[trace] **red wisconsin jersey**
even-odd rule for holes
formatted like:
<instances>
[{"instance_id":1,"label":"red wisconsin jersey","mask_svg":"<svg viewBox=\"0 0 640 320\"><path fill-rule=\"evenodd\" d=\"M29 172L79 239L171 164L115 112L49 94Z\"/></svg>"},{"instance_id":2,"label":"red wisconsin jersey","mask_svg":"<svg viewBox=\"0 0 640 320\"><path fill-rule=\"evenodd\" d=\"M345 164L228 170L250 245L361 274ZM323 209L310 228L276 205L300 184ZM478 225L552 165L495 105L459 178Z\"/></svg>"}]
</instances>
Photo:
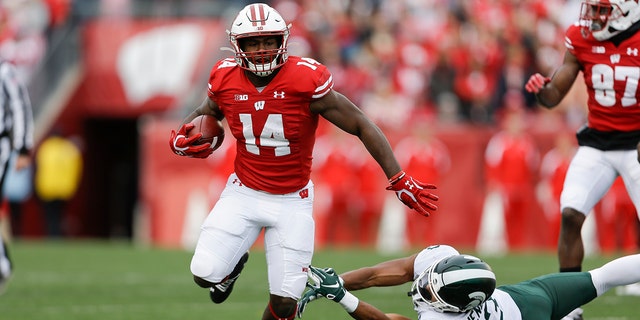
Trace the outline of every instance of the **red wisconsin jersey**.
<instances>
[{"instance_id":1,"label":"red wisconsin jersey","mask_svg":"<svg viewBox=\"0 0 640 320\"><path fill-rule=\"evenodd\" d=\"M580 27L576 23L566 30L565 45L570 52L575 55L583 68L583 73L588 93L588 122L590 127L600 131L631 131L640 130L640 111L639 100L640 96L638 84L640 77L640 33L636 33L623 41L616 47L612 41L597 41L590 35L586 38L582 36Z\"/></svg>"},{"instance_id":2,"label":"red wisconsin jersey","mask_svg":"<svg viewBox=\"0 0 640 320\"><path fill-rule=\"evenodd\" d=\"M228 122L231 133L237 141L236 145L237 153L234 163L235 172L244 184L253 189L276 194L283 194L297 191L306 185L310 178L312 155L319 115L310 112L310 103L324 96L332 89L333 83L332 76L325 66L312 59L290 56L278 73L267 86L259 90L249 81L243 69L237 66L233 59L225 59L218 62L210 73L208 97L218 104Z\"/></svg>"}]
</instances>

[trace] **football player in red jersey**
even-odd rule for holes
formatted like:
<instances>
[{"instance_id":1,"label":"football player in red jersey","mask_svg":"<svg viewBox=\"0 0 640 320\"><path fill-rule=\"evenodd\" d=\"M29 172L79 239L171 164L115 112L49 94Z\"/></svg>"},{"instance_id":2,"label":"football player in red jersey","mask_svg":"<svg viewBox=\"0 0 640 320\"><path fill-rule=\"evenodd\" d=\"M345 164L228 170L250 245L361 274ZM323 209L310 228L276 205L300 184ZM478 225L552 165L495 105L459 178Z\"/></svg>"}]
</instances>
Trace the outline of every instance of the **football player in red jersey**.
<instances>
[{"instance_id":1,"label":"football player in red jersey","mask_svg":"<svg viewBox=\"0 0 640 320\"><path fill-rule=\"evenodd\" d=\"M189 121L199 115L208 114L226 120L236 143L237 154L234 163L234 172L230 176L219 200L214 206L204 223L191 263L191 271L198 286L210 289L210 297L216 303L221 303L227 298L248 257L248 251L263 229L268 270L270 299L261 319L291 319L295 316L296 304L305 288L308 267L311 261L314 248L314 221L312 215L314 192L310 174L316 130L320 116L346 132L357 137L380 166L389 180L388 190L393 190L401 201L421 214L427 216L438 208L432 203L439 198L431 193L435 186L419 182L402 170L384 134L361 110L340 93L332 89L334 79L325 66L312 59L287 55L289 27L277 11L262 2L243 7L227 32L236 57L221 60L212 68L208 84L208 96L184 121L178 131L171 131L170 147L176 154L204 159L212 153L209 144L194 145L200 134L187 137L187 132L193 128Z\"/></svg>"},{"instance_id":2,"label":"football player in red jersey","mask_svg":"<svg viewBox=\"0 0 640 320\"><path fill-rule=\"evenodd\" d=\"M581 70L588 90L588 124L577 132L579 148L569 167L561 197L562 222L558 245L558 254L561 271L580 271L584 254L581 231L586 216L609 189L617 177L621 176L638 213L640 214L640 168L635 150L640 139L640 96L638 84L640 77L640 7L637 0L587 0L582 3L580 21L567 29L565 37L566 53L562 64L550 78L537 73L531 76L525 87L527 91L535 93L538 102L545 107L553 108L564 98Z\"/></svg>"}]
</instances>

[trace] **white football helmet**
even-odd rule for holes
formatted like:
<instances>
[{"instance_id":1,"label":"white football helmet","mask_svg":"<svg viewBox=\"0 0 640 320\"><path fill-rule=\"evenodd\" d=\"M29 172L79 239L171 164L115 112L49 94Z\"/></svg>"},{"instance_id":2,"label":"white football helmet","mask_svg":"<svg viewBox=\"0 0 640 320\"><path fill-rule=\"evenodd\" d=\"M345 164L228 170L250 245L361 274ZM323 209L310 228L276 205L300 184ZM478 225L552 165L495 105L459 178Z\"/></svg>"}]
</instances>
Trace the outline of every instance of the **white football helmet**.
<instances>
[{"instance_id":1,"label":"white football helmet","mask_svg":"<svg viewBox=\"0 0 640 320\"><path fill-rule=\"evenodd\" d=\"M272 72L285 63L288 57L287 46L290 25L287 25L282 17L276 10L264 3L256 3L245 6L238 14L231 26L230 30L227 30L235 56L236 63L242 68L250 71L261 77L270 75ZM254 52L244 52L241 45L242 39L261 36L280 36L279 47L274 50L262 50Z\"/></svg>"},{"instance_id":2,"label":"white football helmet","mask_svg":"<svg viewBox=\"0 0 640 320\"><path fill-rule=\"evenodd\" d=\"M583 29L583 34L587 35L589 31L597 41L601 41L609 39L632 26L636 22L640 20L640 5L637 0L586 0L582 3L580 17L580 24Z\"/></svg>"},{"instance_id":3,"label":"white football helmet","mask_svg":"<svg viewBox=\"0 0 640 320\"><path fill-rule=\"evenodd\" d=\"M488 264L476 257L469 255L453 255L442 259L434 263L420 274L413 283L410 294L417 305L424 304L433 309L440 312L465 312L474 308L490 298L496 287L496 280L495 275Z\"/></svg>"}]
</instances>

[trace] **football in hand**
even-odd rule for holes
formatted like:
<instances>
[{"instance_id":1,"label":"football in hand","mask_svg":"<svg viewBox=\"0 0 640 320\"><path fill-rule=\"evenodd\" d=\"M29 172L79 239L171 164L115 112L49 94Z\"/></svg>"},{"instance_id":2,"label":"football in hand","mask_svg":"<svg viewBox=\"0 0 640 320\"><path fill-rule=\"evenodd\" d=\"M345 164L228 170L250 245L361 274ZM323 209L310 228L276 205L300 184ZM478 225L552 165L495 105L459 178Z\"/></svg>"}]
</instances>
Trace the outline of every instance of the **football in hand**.
<instances>
[{"instance_id":1,"label":"football in hand","mask_svg":"<svg viewBox=\"0 0 640 320\"><path fill-rule=\"evenodd\" d=\"M212 116L208 115L200 115L190 122L196 126L188 132L188 136L192 136L199 133L202 133L202 137L193 144L197 145L207 143L211 143L211 148L214 150L218 149L223 142L225 133L224 128L221 122L216 118Z\"/></svg>"}]
</instances>

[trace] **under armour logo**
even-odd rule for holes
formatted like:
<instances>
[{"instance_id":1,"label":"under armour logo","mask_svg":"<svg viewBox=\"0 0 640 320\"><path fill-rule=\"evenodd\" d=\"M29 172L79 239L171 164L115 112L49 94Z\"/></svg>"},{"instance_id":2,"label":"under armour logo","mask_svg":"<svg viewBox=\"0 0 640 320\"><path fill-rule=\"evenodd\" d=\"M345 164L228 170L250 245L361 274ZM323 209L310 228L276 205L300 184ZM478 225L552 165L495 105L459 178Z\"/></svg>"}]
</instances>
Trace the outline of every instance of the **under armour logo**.
<instances>
[{"instance_id":1,"label":"under armour logo","mask_svg":"<svg viewBox=\"0 0 640 320\"><path fill-rule=\"evenodd\" d=\"M304 189L299 192L299 195L302 200L303 199L308 198L309 194L308 189Z\"/></svg>"},{"instance_id":2,"label":"under armour logo","mask_svg":"<svg viewBox=\"0 0 640 320\"><path fill-rule=\"evenodd\" d=\"M627 48L627 55L639 56L638 55L638 49L636 48Z\"/></svg>"},{"instance_id":3,"label":"under armour logo","mask_svg":"<svg viewBox=\"0 0 640 320\"><path fill-rule=\"evenodd\" d=\"M411 181L406 181L405 184L407 186L408 190L409 190L413 189L414 185Z\"/></svg>"},{"instance_id":4,"label":"under armour logo","mask_svg":"<svg viewBox=\"0 0 640 320\"><path fill-rule=\"evenodd\" d=\"M237 184L239 186L243 186L242 182L238 179L237 178L233 180L232 184Z\"/></svg>"},{"instance_id":5,"label":"under armour logo","mask_svg":"<svg viewBox=\"0 0 640 320\"><path fill-rule=\"evenodd\" d=\"M279 93L276 91L274 91L273 96L273 98L282 99L286 98L285 97L285 93L286 92L282 91Z\"/></svg>"},{"instance_id":6,"label":"under armour logo","mask_svg":"<svg viewBox=\"0 0 640 320\"><path fill-rule=\"evenodd\" d=\"M265 101L258 101L254 103L254 106L255 110L263 110L265 105Z\"/></svg>"}]
</instances>

